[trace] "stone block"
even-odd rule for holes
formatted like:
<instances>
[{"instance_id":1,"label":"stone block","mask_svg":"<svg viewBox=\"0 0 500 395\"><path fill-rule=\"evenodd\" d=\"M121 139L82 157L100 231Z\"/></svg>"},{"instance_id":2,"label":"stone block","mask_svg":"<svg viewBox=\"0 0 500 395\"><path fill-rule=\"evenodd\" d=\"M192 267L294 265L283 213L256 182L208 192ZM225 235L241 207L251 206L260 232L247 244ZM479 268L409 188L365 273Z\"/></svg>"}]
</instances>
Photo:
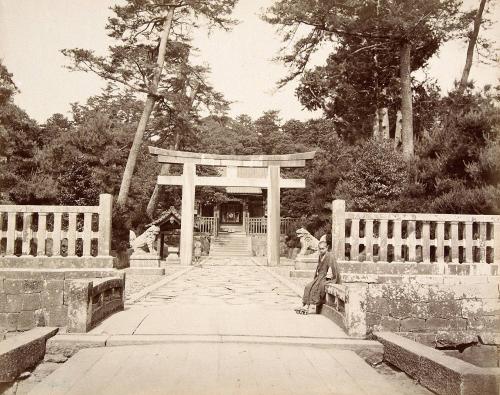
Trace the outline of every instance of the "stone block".
<instances>
[{"instance_id":1,"label":"stone block","mask_svg":"<svg viewBox=\"0 0 500 395\"><path fill-rule=\"evenodd\" d=\"M432 317L426 320L426 330L432 331L445 330L451 330L455 331L460 330L465 330L467 326L467 320L460 318L452 318L448 319Z\"/></svg>"},{"instance_id":2,"label":"stone block","mask_svg":"<svg viewBox=\"0 0 500 395\"><path fill-rule=\"evenodd\" d=\"M449 285L446 289L454 294L456 299L478 299L499 298L499 289L498 284L494 283L489 283L485 284L462 284L457 286Z\"/></svg>"},{"instance_id":3,"label":"stone block","mask_svg":"<svg viewBox=\"0 0 500 395\"><path fill-rule=\"evenodd\" d=\"M462 300L461 301L461 316L464 318L471 320L477 319L482 313L482 300L470 299L464 299Z\"/></svg>"},{"instance_id":4,"label":"stone block","mask_svg":"<svg viewBox=\"0 0 500 395\"><path fill-rule=\"evenodd\" d=\"M45 282L44 291L41 292L42 304L44 307L64 305L64 280L50 280Z\"/></svg>"},{"instance_id":5,"label":"stone block","mask_svg":"<svg viewBox=\"0 0 500 395\"><path fill-rule=\"evenodd\" d=\"M474 343L478 343L478 336L474 333L463 331L438 331L435 336L436 346L439 347L455 347L461 345Z\"/></svg>"},{"instance_id":6,"label":"stone block","mask_svg":"<svg viewBox=\"0 0 500 395\"><path fill-rule=\"evenodd\" d=\"M388 331L393 331L395 332L400 330L400 320L396 318L388 316L382 316L380 321L380 325L383 329L381 330Z\"/></svg>"},{"instance_id":7,"label":"stone block","mask_svg":"<svg viewBox=\"0 0 500 395\"><path fill-rule=\"evenodd\" d=\"M20 279L15 279L8 278L4 279L4 289L6 294L19 294L23 293L23 288L24 280Z\"/></svg>"},{"instance_id":8,"label":"stone block","mask_svg":"<svg viewBox=\"0 0 500 395\"><path fill-rule=\"evenodd\" d=\"M417 342L418 343L434 348L435 346L435 335L436 334L432 333L410 332L414 334L413 340Z\"/></svg>"},{"instance_id":9,"label":"stone block","mask_svg":"<svg viewBox=\"0 0 500 395\"><path fill-rule=\"evenodd\" d=\"M418 346L415 342L387 332L375 333L376 339L384 345L384 360L397 367L413 378L417 378L419 372L420 354L418 351Z\"/></svg>"},{"instance_id":10,"label":"stone block","mask_svg":"<svg viewBox=\"0 0 500 395\"><path fill-rule=\"evenodd\" d=\"M412 304L414 303L410 300L404 299L393 299L388 301L390 316L400 319L406 318L411 316Z\"/></svg>"},{"instance_id":11,"label":"stone block","mask_svg":"<svg viewBox=\"0 0 500 395\"><path fill-rule=\"evenodd\" d=\"M401 324L400 329L401 331L416 332L420 332L425 331L426 327L426 322L424 319L418 318L406 318L401 320Z\"/></svg>"},{"instance_id":12,"label":"stone block","mask_svg":"<svg viewBox=\"0 0 500 395\"><path fill-rule=\"evenodd\" d=\"M347 286L346 290L345 319L347 331L350 336L358 336L365 337L367 332L366 319L366 296L367 284L353 283Z\"/></svg>"},{"instance_id":13,"label":"stone block","mask_svg":"<svg viewBox=\"0 0 500 395\"><path fill-rule=\"evenodd\" d=\"M482 306L483 314L488 315L493 315L500 316L500 299L483 299L482 302Z\"/></svg>"},{"instance_id":14,"label":"stone block","mask_svg":"<svg viewBox=\"0 0 500 395\"><path fill-rule=\"evenodd\" d=\"M5 293L4 286L4 277L0 276L0 294Z\"/></svg>"},{"instance_id":15,"label":"stone block","mask_svg":"<svg viewBox=\"0 0 500 395\"><path fill-rule=\"evenodd\" d=\"M20 374L36 365L44 357L46 340L57 333L57 328L34 328L34 329L7 339L0 343L0 382L8 382L12 381Z\"/></svg>"},{"instance_id":16,"label":"stone block","mask_svg":"<svg viewBox=\"0 0 500 395\"><path fill-rule=\"evenodd\" d=\"M47 325L52 326L62 327L67 325L68 315L68 306L61 306L47 307L43 309L44 313L44 319Z\"/></svg>"},{"instance_id":17,"label":"stone block","mask_svg":"<svg viewBox=\"0 0 500 395\"><path fill-rule=\"evenodd\" d=\"M43 289L44 281L40 279L25 279L23 282L23 292L26 293L38 293L42 291Z\"/></svg>"},{"instance_id":18,"label":"stone block","mask_svg":"<svg viewBox=\"0 0 500 395\"><path fill-rule=\"evenodd\" d=\"M69 269L65 271L65 280L71 280L87 278L97 278L112 277L116 277L125 276L125 273L119 271L115 269L109 268L105 268L101 269Z\"/></svg>"},{"instance_id":19,"label":"stone block","mask_svg":"<svg viewBox=\"0 0 500 395\"><path fill-rule=\"evenodd\" d=\"M416 377L422 385L438 394L461 394L461 377L460 372L453 368L458 364L454 361L459 361L452 357L449 357L443 354L444 355L433 355L429 357L422 356L419 360L419 369Z\"/></svg>"},{"instance_id":20,"label":"stone block","mask_svg":"<svg viewBox=\"0 0 500 395\"><path fill-rule=\"evenodd\" d=\"M428 303L416 302L411 305L410 312L411 317L415 318L426 319L430 316L429 309L429 305Z\"/></svg>"},{"instance_id":21,"label":"stone block","mask_svg":"<svg viewBox=\"0 0 500 395\"><path fill-rule=\"evenodd\" d=\"M478 345L480 344L465 348L459 355L453 355L455 357L479 367L484 367L486 368L499 366L498 365L499 354L496 346Z\"/></svg>"},{"instance_id":22,"label":"stone block","mask_svg":"<svg viewBox=\"0 0 500 395\"><path fill-rule=\"evenodd\" d=\"M416 343L393 333L384 332L375 334L376 338L384 345L384 359L417 380L424 386L438 394L450 394L473 395L496 394L498 390L495 374L491 369L482 369L461 360L447 356L442 352Z\"/></svg>"},{"instance_id":23,"label":"stone block","mask_svg":"<svg viewBox=\"0 0 500 395\"><path fill-rule=\"evenodd\" d=\"M379 314L368 312L366 314L366 322L367 328L368 328L372 331L378 331L382 330L380 323L381 323L381 318L382 318Z\"/></svg>"},{"instance_id":24,"label":"stone block","mask_svg":"<svg viewBox=\"0 0 500 395\"><path fill-rule=\"evenodd\" d=\"M381 315L389 315L390 309L389 303L387 299L381 297L369 298L368 296L367 301L367 306L366 308L367 312L375 313Z\"/></svg>"},{"instance_id":25,"label":"stone block","mask_svg":"<svg viewBox=\"0 0 500 395\"><path fill-rule=\"evenodd\" d=\"M428 302L428 311L429 317L440 318L448 318L459 317L461 316L462 306L461 302L454 299L443 299L445 300L433 301Z\"/></svg>"},{"instance_id":26,"label":"stone block","mask_svg":"<svg viewBox=\"0 0 500 395\"><path fill-rule=\"evenodd\" d=\"M17 324L19 313L0 313L0 328L2 328L8 331L16 331L17 329Z\"/></svg>"},{"instance_id":27,"label":"stone block","mask_svg":"<svg viewBox=\"0 0 500 395\"><path fill-rule=\"evenodd\" d=\"M29 294L25 294L21 295L22 297L22 310L26 311L27 310L32 311L40 309L42 306L41 296L40 293L33 293Z\"/></svg>"},{"instance_id":28,"label":"stone block","mask_svg":"<svg viewBox=\"0 0 500 395\"><path fill-rule=\"evenodd\" d=\"M389 275L379 274L378 277L377 282L383 284L400 284L402 283L406 284L411 282L411 280L416 276L410 275Z\"/></svg>"},{"instance_id":29,"label":"stone block","mask_svg":"<svg viewBox=\"0 0 500 395\"><path fill-rule=\"evenodd\" d=\"M18 318L17 329L21 331L23 331L31 329L35 327L36 323L34 311L21 311L19 314Z\"/></svg>"},{"instance_id":30,"label":"stone block","mask_svg":"<svg viewBox=\"0 0 500 395\"><path fill-rule=\"evenodd\" d=\"M16 312L20 312L22 309L22 295L20 294L7 294L6 297L6 305L4 311L5 312L12 312L12 313Z\"/></svg>"},{"instance_id":31,"label":"stone block","mask_svg":"<svg viewBox=\"0 0 500 395\"><path fill-rule=\"evenodd\" d=\"M74 280L69 282L68 309L68 317L67 328L68 332L85 333L91 328L92 308L92 296L93 282L88 280Z\"/></svg>"},{"instance_id":32,"label":"stone block","mask_svg":"<svg viewBox=\"0 0 500 395\"><path fill-rule=\"evenodd\" d=\"M481 344L490 345L500 345L500 333L498 332L480 332L478 336L479 340Z\"/></svg>"},{"instance_id":33,"label":"stone block","mask_svg":"<svg viewBox=\"0 0 500 395\"><path fill-rule=\"evenodd\" d=\"M45 314L43 309L39 309L34 311L35 325L35 326L40 327L47 326L46 323L45 318Z\"/></svg>"},{"instance_id":34,"label":"stone block","mask_svg":"<svg viewBox=\"0 0 500 395\"><path fill-rule=\"evenodd\" d=\"M471 319L467 321L468 329L471 330L490 332L494 332L499 330L500 326L500 316L481 316L476 319Z\"/></svg>"},{"instance_id":35,"label":"stone block","mask_svg":"<svg viewBox=\"0 0 500 395\"><path fill-rule=\"evenodd\" d=\"M25 269L13 268L0 268L0 276L11 279L34 279L38 280L53 279L59 278L60 279L64 279L64 272L60 269L37 269L29 268Z\"/></svg>"}]
</instances>

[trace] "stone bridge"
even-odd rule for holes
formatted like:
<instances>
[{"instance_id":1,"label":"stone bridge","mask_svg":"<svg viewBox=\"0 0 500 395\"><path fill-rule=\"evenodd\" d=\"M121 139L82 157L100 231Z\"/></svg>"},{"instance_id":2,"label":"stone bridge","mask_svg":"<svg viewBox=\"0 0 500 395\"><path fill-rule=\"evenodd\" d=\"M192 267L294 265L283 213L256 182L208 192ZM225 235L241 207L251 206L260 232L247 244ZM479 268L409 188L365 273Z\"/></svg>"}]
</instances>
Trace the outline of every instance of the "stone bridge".
<instances>
[{"instance_id":1,"label":"stone bridge","mask_svg":"<svg viewBox=\"0 0 500 395\"><path fill-rule=\"evenodd\" d=\"M58 334L47 342L48 359L72 357L46 379L32 389L31 394L109 394L116 393L235 394L424 394L429 392L405 377L382 374L367 362L380 363L382 359L382 345L375 341L350 338L342 329L322 315L296 315L293 308L300 304L300 285L290 283L274 270L262 265L254 258L207 258L200 267L181 267L153 286L130 298L125 310L114 315L86 334Z\"/></svg>"}]
</instances>

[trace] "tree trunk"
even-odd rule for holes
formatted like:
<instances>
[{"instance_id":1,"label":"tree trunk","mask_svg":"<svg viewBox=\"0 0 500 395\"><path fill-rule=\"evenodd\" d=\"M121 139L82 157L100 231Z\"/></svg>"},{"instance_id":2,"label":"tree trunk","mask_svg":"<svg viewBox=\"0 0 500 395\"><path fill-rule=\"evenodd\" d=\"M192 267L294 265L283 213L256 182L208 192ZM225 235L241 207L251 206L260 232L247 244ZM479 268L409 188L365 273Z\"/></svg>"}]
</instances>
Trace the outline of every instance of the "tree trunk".
<instances>
[{"instance_id":1,"label":"tree trunk","mask_svg":"<svg viewBox=\"0 0 500 395\"><path fill-rule=\"evenodd\" d=\"M159 198L160 186L156 183L154 189L149 201L146 209L146 213L150 219L153 219L155 209L158 203ZM184 110L186 114L192 109L197 92L198 92L199 86L200 85L196 84L191 93L187 106ZM181 136L178 130L174 139L174 144L169 147L172 150L178 150L180 146ZM170 164L165 164L161 166L160 175L169 175L170 169Z\"/></svg>"},{"instance_id":2,"label":"tree trunk","mask_svg":"<svg viewBox=\"0 0 500 395\"><path fill-rule=\"evenodd\" d=\"M474 28L471 36L469 42L467 51L466 60L461 79L459 84L458 91L459 94L463 94L467 85L471 68L473 62L473 58L474 50L477 40L482 19L482 16L485 6L487 0L481 0L480 5L474 20Z\"/></svg>"},{"instance_id":3,"label":"tree trunk","mask_svg":"<svg viewBox=\"0 0 500 395\"><path fill-rule=\"evenodd\" d=\"M165 17L158 53L156 66L149 90L150 94L148 94L142 115L137 128L123 175L119 193L117 200L117 205L122 206L126 204L130 188L131 181L137 160L137 157L141 147L144 133L150 116L156 102L156 97L160 79L165 59L166 48L175 8L169 7Z\"/></svg>"},{"instance_id":4,"label":"tree trunk","mask_svg":"<svg viewBox=\"0 0 500 395\"><path fill-rule=\"evenodd\" d=\"M405 41L400 50L400 68L401 90L402 135L403 157L408 160L412 158L414 154L413 118L412 109L411 71L411 47L409 42Z\"/></svg>"}]
</instances>

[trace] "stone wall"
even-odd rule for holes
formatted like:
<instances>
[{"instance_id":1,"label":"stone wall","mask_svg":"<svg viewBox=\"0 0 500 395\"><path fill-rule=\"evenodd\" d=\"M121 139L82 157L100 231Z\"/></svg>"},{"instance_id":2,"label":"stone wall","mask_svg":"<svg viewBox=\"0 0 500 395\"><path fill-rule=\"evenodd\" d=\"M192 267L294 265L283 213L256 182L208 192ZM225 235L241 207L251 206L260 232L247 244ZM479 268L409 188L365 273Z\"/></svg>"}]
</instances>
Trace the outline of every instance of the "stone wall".
<instances>
[{"instance_id":1,"label":"stone wall","mask_svg":"<svg viewBox=\"0 0 500 395\"><path fill-rule=\"evenodd\" d=\"M49 269L45 270L27 269L0 269L0 329L8 331L24 331L37 326L66 326L68 318L69 289L72 282L78 279L87 278L100 278L121 276L116 270L110 269L85 270L71 269Z\"/></svg>"},{"instance_id":2,"label":"stone wall","mask_svg":"<svg viewBox=\"0 0 500 395\"><path fill-rule=\"evenodd\" d=\"M368 333L375 331L410 332L425 332L450 331L485 332L498 331L500 327L500 308L499 277L494 278L490 277L491 282L483 283L474 283L477 279L469 278L461 284L425 284L417 278L408 284L366 284L366 324Z\"/></svg>"},{"instance_id":3,"label":"stone wall","mask_svg":"<svg viewBox=\"0 0 500 395\"><path fill-rule=\"evenodd\" d=\"M344 325L350 335L365 336L375 331L403 332L434 335L440 331L460 332L475 336L488 332L498 332L500 327L500 276L402 275L398 274L348 273L343 272L341 276L341 284L327 284L327 302L332 318Z\"/></svg>"}]
</instances>

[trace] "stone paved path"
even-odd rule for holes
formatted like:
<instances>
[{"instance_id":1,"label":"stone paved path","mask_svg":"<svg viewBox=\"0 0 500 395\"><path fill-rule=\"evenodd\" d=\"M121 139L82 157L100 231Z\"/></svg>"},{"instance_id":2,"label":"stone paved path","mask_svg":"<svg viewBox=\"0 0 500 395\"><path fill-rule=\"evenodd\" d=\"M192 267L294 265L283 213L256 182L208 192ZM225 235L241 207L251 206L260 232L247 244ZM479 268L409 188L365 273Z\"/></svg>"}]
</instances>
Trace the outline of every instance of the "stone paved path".
<instances>
[{"instance_id":1,"label":"stone paved path","mask_svg":"<svg viewBox=\"0 0 500 395\"><path fill-rule=\"evenodd\" d=\"M188 395L227 394L335 394L339 395L376 394L421 394L417 387L402 387L378 373L352 351L332 347L333 343L352 342L342 330L325 317L319 315L299 316L293 310L300 302L299 296L284 285L266 268L259 266L250 258L206 259L201 266L180 274L171 281L163 281L160 287L95 328L91 333L109 335L109 346L82 350L31 391L32 395L87 394L184 394ZM113 338L129 341L119 346L113 344Z\"/></svg>"},{"instance_id":2,"label":"stone paved path","mask_svg":"<svg viewBox=\"0 0 500 395\"><path fill-rule=\"evenodd\" d=\"M196 267L172 281L167 283L124 311L116 314L90 332L96 334L159 334L265 336L328 337L347 337L342 330L326 318L319 315L299 316L292 310L301 304L298 295L277 280L265 269L256 265L252 258L209 258L202 263L202 267Z\"/></svg>"}]
</instances>

